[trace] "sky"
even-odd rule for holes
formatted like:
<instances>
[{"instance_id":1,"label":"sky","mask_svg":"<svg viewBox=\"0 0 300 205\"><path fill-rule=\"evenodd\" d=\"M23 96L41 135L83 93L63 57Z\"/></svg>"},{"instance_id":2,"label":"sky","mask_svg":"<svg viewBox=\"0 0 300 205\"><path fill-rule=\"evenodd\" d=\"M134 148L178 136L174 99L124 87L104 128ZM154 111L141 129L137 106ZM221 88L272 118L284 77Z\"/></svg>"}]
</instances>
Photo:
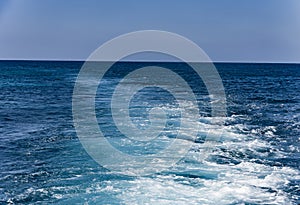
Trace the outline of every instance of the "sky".
<instances>
[{"instance_id":1,"label":"sky","mask_svg":"<svg viewBox=\"0 0 300 205\"><path fill-rule=\"evenodd\" d=\"M246 62L300 62L300 0L188 0L184 1L174 0L153 0L149 1L135 0L112 0L108 1L96 0L12 0L0 0L0 59L38 59L49 60L53 59L64 60L84 60L96 49L106 41L125 33L141 30L162 30L177 33L193 41L204 50L213 61Z\"/></svg>"}]
</instances>

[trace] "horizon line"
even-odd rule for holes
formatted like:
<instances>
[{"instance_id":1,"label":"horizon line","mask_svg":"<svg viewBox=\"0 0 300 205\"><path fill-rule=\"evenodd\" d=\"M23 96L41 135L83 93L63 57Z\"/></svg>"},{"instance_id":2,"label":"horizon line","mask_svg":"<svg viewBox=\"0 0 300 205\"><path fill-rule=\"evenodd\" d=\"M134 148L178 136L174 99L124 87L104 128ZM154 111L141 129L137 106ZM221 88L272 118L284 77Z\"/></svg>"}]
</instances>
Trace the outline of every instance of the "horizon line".
<instances>
[{"instance_id":1,"label":"horizon line","mask_svg":"<svg viewBox=\"0 0 300 205\"><path fill-rule=\"evenodd\" d=\"M205 61L202 62L187 62L190 63L231 63L258 64L300 64L300 60L299 62L287 61L289 62L273 61ZM32 61L49 62L53 61L54 62L85 62L88 60L86 59L1 59L0 57L0 61ZM166 60L121 60L119 61L115 61L117 62L144 63L156 62L159 63L182 63L185 61ZM104 61L93 61L96 62L112 62L112 60L106 60Z\"/></svg>"}]
</instances>

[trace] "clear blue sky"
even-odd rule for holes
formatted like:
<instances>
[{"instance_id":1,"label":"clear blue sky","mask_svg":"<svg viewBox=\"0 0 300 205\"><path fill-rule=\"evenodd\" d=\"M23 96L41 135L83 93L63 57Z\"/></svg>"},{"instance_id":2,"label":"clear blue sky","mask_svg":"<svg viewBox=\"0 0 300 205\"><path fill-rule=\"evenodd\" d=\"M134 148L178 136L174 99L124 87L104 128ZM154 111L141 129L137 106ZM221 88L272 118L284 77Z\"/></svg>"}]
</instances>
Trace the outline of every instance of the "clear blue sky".
<instances>
[{"instance_id":1,"label":"clear blue sky","mask_svg":"<svg viewBox=\"0 0 300 205\"><path fill-rule=\"evenodd\" d=\"M139 0L112 0L106 1L94 0L0 0L0 59L86 59L92 51L106 41L121 34L138 30L151 29L168 31L177 33L186 37L197 43L214 61L278 62L300 62L300 0L196 0L192 1L160 0L143 1Z\"/></svg>"}]
</instances>

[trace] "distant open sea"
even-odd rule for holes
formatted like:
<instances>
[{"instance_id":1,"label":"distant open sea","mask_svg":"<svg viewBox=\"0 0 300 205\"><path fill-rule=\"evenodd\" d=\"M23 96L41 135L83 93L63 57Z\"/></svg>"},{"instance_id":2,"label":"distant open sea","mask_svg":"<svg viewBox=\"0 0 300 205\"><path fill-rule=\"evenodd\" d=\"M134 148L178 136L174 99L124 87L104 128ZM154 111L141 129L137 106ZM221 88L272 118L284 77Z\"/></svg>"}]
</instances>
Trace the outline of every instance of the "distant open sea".
<instances>
[{"instance_id":1,"label":"distant open sea","mask_svg":"<svg viewBox=\"0 0 300 205\"><path fill-rule=\"evenodd\" d=\"M300 65L292 64L215 63L223 82L227 99L227 117L220 119L210 115L210 107L214 100L201 86L196 91L197 100L201 102L199 123L202 130L211 129L222 129L222 137L216 142L205 141L205 136L200 135L184 159L168 170L148 176L132 177L114 173L102 167L89 156L78 139L73 123L72 110L72 95L76 79L83 62L25 61L0 61L0 204L162 204L300 204ZM96 109L99 125L109 133L111 142L116 142L121 138L114 131L110 115L103 113L111 99L103 97L105 90L109 91L123 78L118 74L142 67L156 65L177 71L188 81L193 81L194 76L186 72L184 63L122 62L115 65L115 71L109 71L103 84L108 88L98 92L96 99ZM148 104L158 92L150 89L142 95ZM203 147L211 143L214 149L207 155L202 155ZM126 146L119 148L130 154L131 148ZM132 103L142 105L143 99L139 98ZM132 117L139 114L137 109Z\"/></svg>"}]
</instances>

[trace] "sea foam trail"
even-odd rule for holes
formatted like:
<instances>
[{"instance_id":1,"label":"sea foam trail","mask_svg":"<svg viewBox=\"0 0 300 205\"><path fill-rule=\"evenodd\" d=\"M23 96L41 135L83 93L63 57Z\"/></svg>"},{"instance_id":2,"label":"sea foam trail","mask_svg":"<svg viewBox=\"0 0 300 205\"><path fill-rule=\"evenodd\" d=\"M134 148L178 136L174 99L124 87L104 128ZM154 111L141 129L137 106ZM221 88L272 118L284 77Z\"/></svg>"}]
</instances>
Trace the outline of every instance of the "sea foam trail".
<instances>
[{"instance_id":1,"label":"sea foam trail","mask_svg":"<svg viewBox=\"0 0 300 205\"><path fill-rule=\"evenodd\" d=\"M185 158L170 170L160 174L150 177L139 177L127 184L128 189L117 196L126 204L140 204L141 202L145 204L157 203L162 204L242 204L246 203L255 204L294 204L293 197L284 191L291 181L300 180L300 175L299 171L292 168L279 166L279 164L264 161L265 158L271 157L275 159L282 157L284 153L274 147L269 143L260 139L255 135L256 131L248 128L241 124L237 124L234 126L222 126L222 132L215 131L214 135L222 134L222 138L216 138L217 142L212 139L203 143L195 144ZM221 120L217 118L211 119L206 123L202 123L203 130L214 127L220 129L221 124L215 123ZM265 135L274 135L274 127L265 127ZM232 121L239 116L234 116L225 120ZM239 131L239 130L247 130L248 135Z\"/></svg>"}]
</instances>

